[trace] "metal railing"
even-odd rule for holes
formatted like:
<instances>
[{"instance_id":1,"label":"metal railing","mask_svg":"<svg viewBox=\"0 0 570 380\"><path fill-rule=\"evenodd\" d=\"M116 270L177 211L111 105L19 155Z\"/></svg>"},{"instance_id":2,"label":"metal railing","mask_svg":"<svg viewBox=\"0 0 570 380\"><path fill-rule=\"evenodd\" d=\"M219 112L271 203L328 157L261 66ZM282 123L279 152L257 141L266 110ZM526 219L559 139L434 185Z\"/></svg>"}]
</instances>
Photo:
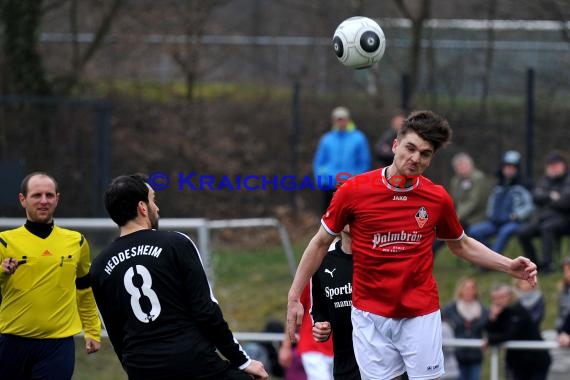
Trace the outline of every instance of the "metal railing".
<instances>
[{"instance_id":1,"label":"metal railing","mask_svg":"<svg viewBox=\"0 0 570 380\"><path fill-rule=\"evenodd\" d=\"M275 228L278 232L285 255L287 259L291 275L294 276L296 269L296 263L292 247L287 230L276 218L256 218L234 219L210 220L202 218L162 218L160 221L160 228L164 230L197 230L197 245L204 264L205 270L210 281L214 281L213 270L211 262L210 233L212 230L261 227L266 228ZM117 231L118 227L111 219L105 218L55 218L55 224L61 227L73 229L80 231ZM6 229L20 227L26 220L22 218L12 218L0 217L0 231Z\"/></svg>"},{"instance_id":2,"label":"metal railing","mask_svg":"<svg viewBox=\"0 0 570 380\"><path fill-rule=\"evenodd\" d=\"M554 340L534 341L521 341L509 341L499 345L488 347L490 356L490 380L499 380L499 376L501 367L499 363L500 353L502 349L519 349L542 350L559 349L558 343ZM233 335L240 341L271 342L281 342L284 337L284 333L271 333L249 332L237 332ZM464 347L483 348L484 341L480 339L464 339L455 338L451 339L443 339L443 347ZM570 355L570 348L567 353Z\"/></svg>"}]
</instances>

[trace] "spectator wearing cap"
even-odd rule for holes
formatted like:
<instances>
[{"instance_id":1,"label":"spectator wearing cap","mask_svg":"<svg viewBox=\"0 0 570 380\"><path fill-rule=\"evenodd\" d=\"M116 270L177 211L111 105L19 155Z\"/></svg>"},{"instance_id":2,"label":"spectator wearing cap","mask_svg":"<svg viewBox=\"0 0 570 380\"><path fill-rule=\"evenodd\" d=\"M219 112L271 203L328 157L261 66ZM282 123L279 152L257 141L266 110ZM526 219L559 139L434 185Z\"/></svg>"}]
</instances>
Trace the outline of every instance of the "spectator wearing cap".
<instances>
[{"instance_id":1,"label":"spectator wearing cap","mask_svg":"<svg viewBox=\"0 0 570 380\"><path fill-rule=\"evenodd\" d=\"M553 260L553 253L562 236L570 233L570 177L566 158L560 152L552 152L546 158L544 175L540 178L532 193L534 203L537 207L529 222L522 225L518 232L519 240L522 246L525 256L538 263L540 268L545 272L550 272L554 271ZM535 247L532 242L534 237L539 237L541 245L541 259L537 260Z\"/></svg>"},{"instance_id":2,"label":"spectator wearing cap","mask_svg":"<svg viewBox=\"0 0 570 380\"><path fill-rule=\"evenodd\" d=\"M324 134L321 138L318 145L313 162L313 171L315 178L317 187L321 189L323 198L322 207L323 214L327 209L338 181L344 180L349 176L353 176L370 170L371 166L371 155L368 140L364 133L358 129L352 120L348 109L344 107L335 107L331 114L332 126L331 130ZM343 178L338 178L340 174Z\"/></svg>"},{"instance_id":3,"label":"spectator wearing cap","mask_svg":"<svg viewBox=\"0 0 570 380\"><path fill-rule=\"evenodd\" d=\"M515 235L522 222L528 219L534 208L531 192L523 185L520 173L521 154L511 149L503 155L497 175L498 179L497 183L493 188L487 203L486 215L487 219L481 222L474 224L468 228L467 234L499 253L503 253L511 237ZM489 240L495 236L494 242Z\"/></svg>"}]
</instances>

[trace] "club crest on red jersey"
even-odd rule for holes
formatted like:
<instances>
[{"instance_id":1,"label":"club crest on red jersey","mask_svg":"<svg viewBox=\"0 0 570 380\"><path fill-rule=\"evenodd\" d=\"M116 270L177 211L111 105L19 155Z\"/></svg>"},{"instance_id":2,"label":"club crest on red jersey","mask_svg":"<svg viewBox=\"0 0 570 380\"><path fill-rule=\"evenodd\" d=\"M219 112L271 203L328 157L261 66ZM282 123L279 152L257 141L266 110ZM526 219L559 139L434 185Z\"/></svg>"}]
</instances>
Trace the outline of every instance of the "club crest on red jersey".
<instances>
[{"instance_id":1,"label":"club crest on red jersey","mask_svg":"<svg viewBox=\"0 0 570 380\"><path fill-rule=\"evenodd\" d=\"M422 206L419 209L415 215L415 218L418 225L421 229L426 224L429 218L426 208Z\"/></svg>"}]
</instances>

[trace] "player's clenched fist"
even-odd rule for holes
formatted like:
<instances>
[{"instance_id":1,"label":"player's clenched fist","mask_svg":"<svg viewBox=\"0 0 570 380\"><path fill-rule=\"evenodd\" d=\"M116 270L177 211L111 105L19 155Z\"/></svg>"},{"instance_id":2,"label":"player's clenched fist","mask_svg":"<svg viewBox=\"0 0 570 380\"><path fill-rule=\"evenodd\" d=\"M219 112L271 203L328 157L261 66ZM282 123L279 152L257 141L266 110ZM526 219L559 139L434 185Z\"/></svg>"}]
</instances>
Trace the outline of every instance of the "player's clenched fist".
<instances>
[{"instance_id":1,"label":"player's clenched fist","mask_svg":"<svg viewBox=\"0 0 570 380\"><path fill-rule=\"evenodd\" d=\"M13 274L17 268L18 266L18 261L12 258L7 258L2 261L2 267L3 271L9 273L9 274Z\"/></svg>"},{"instance_id":2,"label":"player's clenched fist","mask_svg":"<svg viewBox=\"0 0 570 380\"><path fill-rule=\"evenodd\" d=\"M312 334L314 339L319 342L323 342L329 339L331 332L331 327L330 322L326 321L322 322L316 322L313 326L312 330Z\"/></svg>"},{"instance_id":3,"label":"player's clenched fist","mask_svg":"<svg viewBox=\"0 0 570 380\"><path fill-rule=\"evenodd\" d=\"M244 371L255 379L257 379L264 380L269 378L269 376L264 367L262 363L256 360L252 360L249 366L247 366L244 370Z\"/></svg>"}]
</instances>

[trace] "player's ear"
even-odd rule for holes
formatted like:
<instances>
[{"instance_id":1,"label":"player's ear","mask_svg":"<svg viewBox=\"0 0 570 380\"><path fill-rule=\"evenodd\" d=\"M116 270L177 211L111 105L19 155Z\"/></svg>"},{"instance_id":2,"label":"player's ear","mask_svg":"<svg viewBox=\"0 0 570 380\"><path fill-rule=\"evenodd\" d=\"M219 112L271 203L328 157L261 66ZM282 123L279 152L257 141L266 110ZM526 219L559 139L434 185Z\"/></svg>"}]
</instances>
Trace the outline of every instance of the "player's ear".
<instances>
[{"instance_id":1,"label":"player's ear","mask_svg":"<svg viewBox=\"0 0 570 380\"><path fill-rule=\"evenodd\" d=\"M392 146L392 152L395 154L396 149L398 145L398 143L399 143L397 138L396 137L393 141Z\"/></svg>"},{"instance_id":2,"label":"player's ear","mask_svg":"<svg viewBox=\"0 0 570 380\"><path fill-rule=\"evenodd\" d=\"M26 197L21 193L19 193L18 196L20 202L22 206L23 207L25 208L26 201Z\"/></svg>"},{"instance_id":3,"label":"player's ear","mask_svg":"<svg viewBox=\"0 0 570 380\"><path fill-rule=\"evenodd\" d=\"M137 205L137 210L139 215L146 216L148 212L148 207L146 203L142 201L139 201Z\"/></svg>"}]
</instances>

